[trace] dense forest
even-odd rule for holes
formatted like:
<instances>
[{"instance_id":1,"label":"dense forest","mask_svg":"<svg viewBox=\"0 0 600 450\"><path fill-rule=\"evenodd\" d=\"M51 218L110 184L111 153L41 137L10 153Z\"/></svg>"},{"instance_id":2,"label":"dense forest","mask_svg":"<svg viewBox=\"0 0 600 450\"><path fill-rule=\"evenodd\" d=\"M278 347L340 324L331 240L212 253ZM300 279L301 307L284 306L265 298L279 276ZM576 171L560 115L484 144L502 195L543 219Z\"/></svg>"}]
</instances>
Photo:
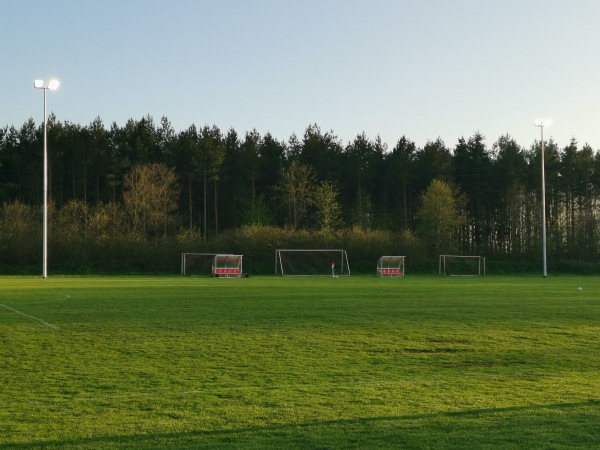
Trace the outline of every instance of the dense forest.
<instances>
[{"instance_id":1,"label":"dense forest","mask_svg":"<svg viewBox=\"0 0 600 450\"><path fill-rule=\"evenodd\" d=\"M270 271L275 246L350 247L366 265L378 254L409 254L415 264L434 260L440 252L486 256L489 260L516 263L533 263L541 259L541 142L523 148L507 134L490 145L480 133L460 139L451 147L440 139L429 141L421 148L404 135L392 146L360 133L352 142L342 143L333 131L324 132L317 124L308 126L303 136L292 135L285 141L253 130L241 135L233 129L224 131L213 125L176 131L165 116L157 124L151 116L107 128L99 117L87 126L59 121L51 114L48 121L50 224L50 267L72 270L175 270L179 251L246 251L256 259L256 271ZM546 206L549 267L592 265L597 261L600 230L600 153L574 139L562 149L551 140L545 142ZM21 126L0 127L0 267L6 271L35 267L41 259L41 222L43 154L43 127L31 119Z\"/></svg>"}]
</instances>

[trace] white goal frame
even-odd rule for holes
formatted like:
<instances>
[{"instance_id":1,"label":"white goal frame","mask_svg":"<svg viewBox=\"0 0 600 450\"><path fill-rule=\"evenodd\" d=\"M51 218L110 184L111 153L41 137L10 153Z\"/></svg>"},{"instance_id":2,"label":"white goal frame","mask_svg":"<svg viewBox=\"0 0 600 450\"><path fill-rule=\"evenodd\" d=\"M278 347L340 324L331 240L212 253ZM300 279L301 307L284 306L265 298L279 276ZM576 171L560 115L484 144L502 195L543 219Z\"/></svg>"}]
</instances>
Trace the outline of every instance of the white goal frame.
<instances>
[{"instance_id":1,"label":"white goal frame","mask_svg":"<svg viewBox=\"0 0 600 450\"><path fill-rule=\"evenodd\" d=\"M210 276L221 277L239 277L243 276L243 272L242 263L243 255L239 255L219 253L182 253L181 258L181 274L186 276L187 268L187 261L189 257L203 257L211 259L211 263Z\"/></svg>"},{"instance_id":2,"label":"white goal frame","mask_svg":"<svg viewBox=\"0 0 600 450\"><path fill-rule=\"evenodd\" d=\"M439 275L456 276L486 276L486 261L485 257L480 256L458 255L439 255ZM478 273L466 274L453 274L448 272L446 261L448 258L461 259L471 259L476 260L477 268Z\"/></svg>"},{"instance_id":3,"label":"white goal frame","mask_svg":"<svg viewBox=\"0 0 600 450\"><path fill-rule=\"evenodd\" d=\"M275 256L275 275L281 274L283 276L333 276L335 279L339 276L350 276L351 273L346 250L340 249L276 249ZM331 254L333 253L337 253L334 259L330 257L326 262L324 259L319 267L320 269L319 273L297 273L295 274L285 273L283 261L281 257L282 253L312 253L323 254L323 258L325 258L325 253Z\"/></svg>"},{"instance_id":4,"label":"white goal frame","mask_svg":"<svg viewBox=\"0 0 600 450\"><path fill-rule=\"evenodd\" d=\"M403 278L405 275L405 256L381 256L378 261L377 266L377 277L399 278Z\"/></svg>"}]
</instances>

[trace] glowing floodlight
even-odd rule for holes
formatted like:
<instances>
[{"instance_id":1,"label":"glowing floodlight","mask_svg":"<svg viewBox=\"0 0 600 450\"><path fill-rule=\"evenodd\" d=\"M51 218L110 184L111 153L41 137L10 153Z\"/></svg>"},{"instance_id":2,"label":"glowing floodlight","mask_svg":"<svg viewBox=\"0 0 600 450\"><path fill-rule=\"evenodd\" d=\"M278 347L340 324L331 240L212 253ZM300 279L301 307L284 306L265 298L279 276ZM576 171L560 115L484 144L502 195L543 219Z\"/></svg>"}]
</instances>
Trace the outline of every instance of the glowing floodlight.
<instances>
[{"instance_id":1,"label":"glowing floodlight","mask_svg":"<svg viewBox=\"0 0 600 450\"><path fill-rule=\"evenodd\" d=\"M58 80L54 79L53 79L48 82L48 89L53 90L55 90L59 87L60 83Z\"/></svg>"},{"instance_id":2,"label":"glowing floodlight","mask_svg":"<svg viewBox=\"0 0 600 450\"><path fill-rule=\"evenodd\" d=\"M34 83L34 88L39 89L44 89L55 90L59 87L60 83L59 81L55 79L51 79L46 83L42 80L35 80Z\"/></svg>"}]
</instances>

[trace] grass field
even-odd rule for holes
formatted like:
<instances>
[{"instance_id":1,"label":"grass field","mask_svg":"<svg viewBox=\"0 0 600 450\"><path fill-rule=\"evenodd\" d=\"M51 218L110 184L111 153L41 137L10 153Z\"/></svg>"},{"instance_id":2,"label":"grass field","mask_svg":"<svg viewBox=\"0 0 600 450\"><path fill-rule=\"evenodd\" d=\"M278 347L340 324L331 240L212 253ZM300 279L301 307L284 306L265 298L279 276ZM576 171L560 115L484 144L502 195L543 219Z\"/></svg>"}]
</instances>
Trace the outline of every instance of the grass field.
<instances>
[{"instance_id":1,"label":"grass field","mask_svg":"<svg viewBox=\"0 0 600 450\"><path fill-rule=\"evenodd\" d=\"M329 278L277 278L222 279L173 277L4 277L0 278L0 449L262 448L323 449L352 448L512 448L581 449L600 448L600 277L509 277L459 278L416 276L398 280L371 277Z\"/></svg>"}]
</instances>

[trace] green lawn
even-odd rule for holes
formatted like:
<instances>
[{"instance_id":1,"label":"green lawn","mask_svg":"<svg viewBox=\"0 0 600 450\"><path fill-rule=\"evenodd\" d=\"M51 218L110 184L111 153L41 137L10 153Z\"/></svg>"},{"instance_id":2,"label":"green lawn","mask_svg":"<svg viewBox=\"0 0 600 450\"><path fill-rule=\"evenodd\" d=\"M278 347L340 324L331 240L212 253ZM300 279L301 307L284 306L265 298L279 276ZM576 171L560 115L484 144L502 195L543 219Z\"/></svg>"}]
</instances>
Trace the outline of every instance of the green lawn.
<instances>
[{"instance_id":1,"label":"green lawn","mask_svg":"<svg viewBox=\"0 0 600 450\"><path fill-rule=\"evenodd\" d=\"M374 277L326 278L252 277L248 279L165 277L0 277L0 449L261 448L325 449L346 448L510 448L587 449L600 447L600 277L487 277L451 278L412 275L404 279L379 279Z\"/></svg>"}]
</instances>

